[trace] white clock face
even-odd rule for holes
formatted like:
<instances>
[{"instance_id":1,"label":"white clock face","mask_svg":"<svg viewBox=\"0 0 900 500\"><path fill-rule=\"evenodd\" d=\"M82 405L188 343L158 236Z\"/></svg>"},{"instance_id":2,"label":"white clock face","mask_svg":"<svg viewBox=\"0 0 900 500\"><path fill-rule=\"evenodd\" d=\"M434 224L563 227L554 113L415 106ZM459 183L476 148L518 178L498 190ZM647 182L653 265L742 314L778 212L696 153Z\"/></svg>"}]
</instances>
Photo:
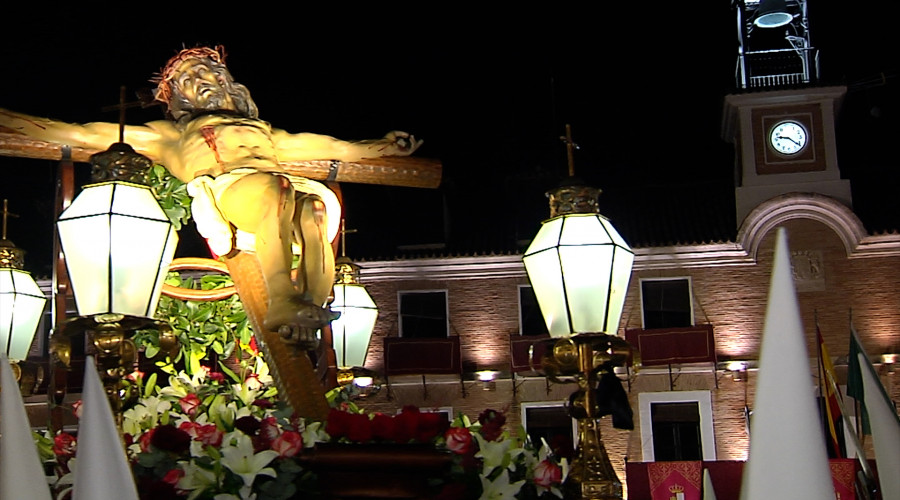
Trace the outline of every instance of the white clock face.
<instances>
[{"instance_id":1,"label":"white clock face","mask_svg":"<svg viewBox=\"0 0 900 500\"><path fill-rule=\"evenodd\" d=\"M805 148L807 144L807 131L801 124L795 121L783 121L775 125L771 130L769 137L770 144L775 151L782 154L787 155L797 154Z\"/></svg>"}]
</instances>

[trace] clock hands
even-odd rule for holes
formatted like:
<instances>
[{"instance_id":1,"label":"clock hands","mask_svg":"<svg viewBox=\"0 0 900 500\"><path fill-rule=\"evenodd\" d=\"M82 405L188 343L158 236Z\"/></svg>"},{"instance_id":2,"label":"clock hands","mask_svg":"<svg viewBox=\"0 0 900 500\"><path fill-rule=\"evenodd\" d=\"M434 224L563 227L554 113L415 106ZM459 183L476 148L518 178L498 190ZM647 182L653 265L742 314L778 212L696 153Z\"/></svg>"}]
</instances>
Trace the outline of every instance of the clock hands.
<instances>
[{"instance_id":1,"label":"clock hands","mask_svg":"<svg viewBox=\"0 0 900 500\"><path fill-rule=\"evenodd\" d=\"M801 146L800 142L796 140L791 137L786 136L776 135L776 139L786 139L792 142L798 146L798 147Z\"/></svg>"}]
</instances>

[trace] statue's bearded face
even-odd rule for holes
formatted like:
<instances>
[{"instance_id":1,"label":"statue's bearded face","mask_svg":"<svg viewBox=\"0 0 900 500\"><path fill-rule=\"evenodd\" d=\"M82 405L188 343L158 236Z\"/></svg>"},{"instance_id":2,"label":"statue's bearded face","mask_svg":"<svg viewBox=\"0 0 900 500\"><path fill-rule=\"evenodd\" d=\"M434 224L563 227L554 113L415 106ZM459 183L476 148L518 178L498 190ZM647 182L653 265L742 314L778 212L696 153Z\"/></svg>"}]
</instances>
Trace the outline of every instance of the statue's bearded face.
<instances>
[{"instance_id":1,"label":"statue's bearded face","mask_svg":"<svg viewBox=\"0 0 900 500\"><path fill-rule=\"evenodd\" d=\"M226 68L221 65L208 60L194 59L189 59L182 62L175 74L177 75L173 80L174 90L182 96L193 105L195 109L212 110L236 110L235 105L229 91L234 82Z\"/></svg>"},{"instance_id":2,"label":"statue's bearded face","mask_svg":"<svg viewBox=\"0 0 900 500\"><path fill-rule=\"evenodd\" d=\"M171 80L172 98L169 104L171 113L176 119L200 111L234 111L251 118L256 118L256 108L245 87L235 82L225 66L209 59L190 58L181 62L175 71Z\"/></svg>"}]
</instances>

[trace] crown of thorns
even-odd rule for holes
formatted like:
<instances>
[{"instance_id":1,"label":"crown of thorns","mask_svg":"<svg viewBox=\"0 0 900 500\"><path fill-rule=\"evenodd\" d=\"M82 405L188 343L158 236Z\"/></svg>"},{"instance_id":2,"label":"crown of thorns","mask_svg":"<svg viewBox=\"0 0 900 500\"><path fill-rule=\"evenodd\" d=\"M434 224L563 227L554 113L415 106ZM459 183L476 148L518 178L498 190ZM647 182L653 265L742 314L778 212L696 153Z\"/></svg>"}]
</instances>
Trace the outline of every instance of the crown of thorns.
<instances>
[{"instance_id":1,"label":"crown of thorns","mask_svg":"<svg viewBox=\"0 0 900 500\"><path fill-rule=\"evenodd\" d=\"M220 64L224 64L226 54L223 45L219 45L214 48L204 47L184 48L169 60L156 77L150 81L158 84L155 96L156 100L169 104L172 94L171 80L175 77L176 70L183 61L190 59L201 59L206 58Z\"/></svg>"}]
</instances>

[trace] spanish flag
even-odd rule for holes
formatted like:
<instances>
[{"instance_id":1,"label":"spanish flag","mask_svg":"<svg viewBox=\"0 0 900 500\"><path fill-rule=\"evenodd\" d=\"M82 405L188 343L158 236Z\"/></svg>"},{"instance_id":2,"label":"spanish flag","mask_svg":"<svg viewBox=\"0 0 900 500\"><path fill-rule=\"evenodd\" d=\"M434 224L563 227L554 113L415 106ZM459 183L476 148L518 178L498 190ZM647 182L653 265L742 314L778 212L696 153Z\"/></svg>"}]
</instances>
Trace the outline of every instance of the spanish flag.
<instances>
[{"instance_id":1,"label":"spanish flag","mask_svg":"<svg viewBox=\"0 0 900 500\"><path fill-rule=\"evenodd\" d=\"M819 350L820 391L822 395L823 416L827 447L829 458L845 458L846 452L843 438L842 407L841 395L837 390L837 384L833 365L819 327L816 324L816 332Z\"/></svg>"}]
</instances>

